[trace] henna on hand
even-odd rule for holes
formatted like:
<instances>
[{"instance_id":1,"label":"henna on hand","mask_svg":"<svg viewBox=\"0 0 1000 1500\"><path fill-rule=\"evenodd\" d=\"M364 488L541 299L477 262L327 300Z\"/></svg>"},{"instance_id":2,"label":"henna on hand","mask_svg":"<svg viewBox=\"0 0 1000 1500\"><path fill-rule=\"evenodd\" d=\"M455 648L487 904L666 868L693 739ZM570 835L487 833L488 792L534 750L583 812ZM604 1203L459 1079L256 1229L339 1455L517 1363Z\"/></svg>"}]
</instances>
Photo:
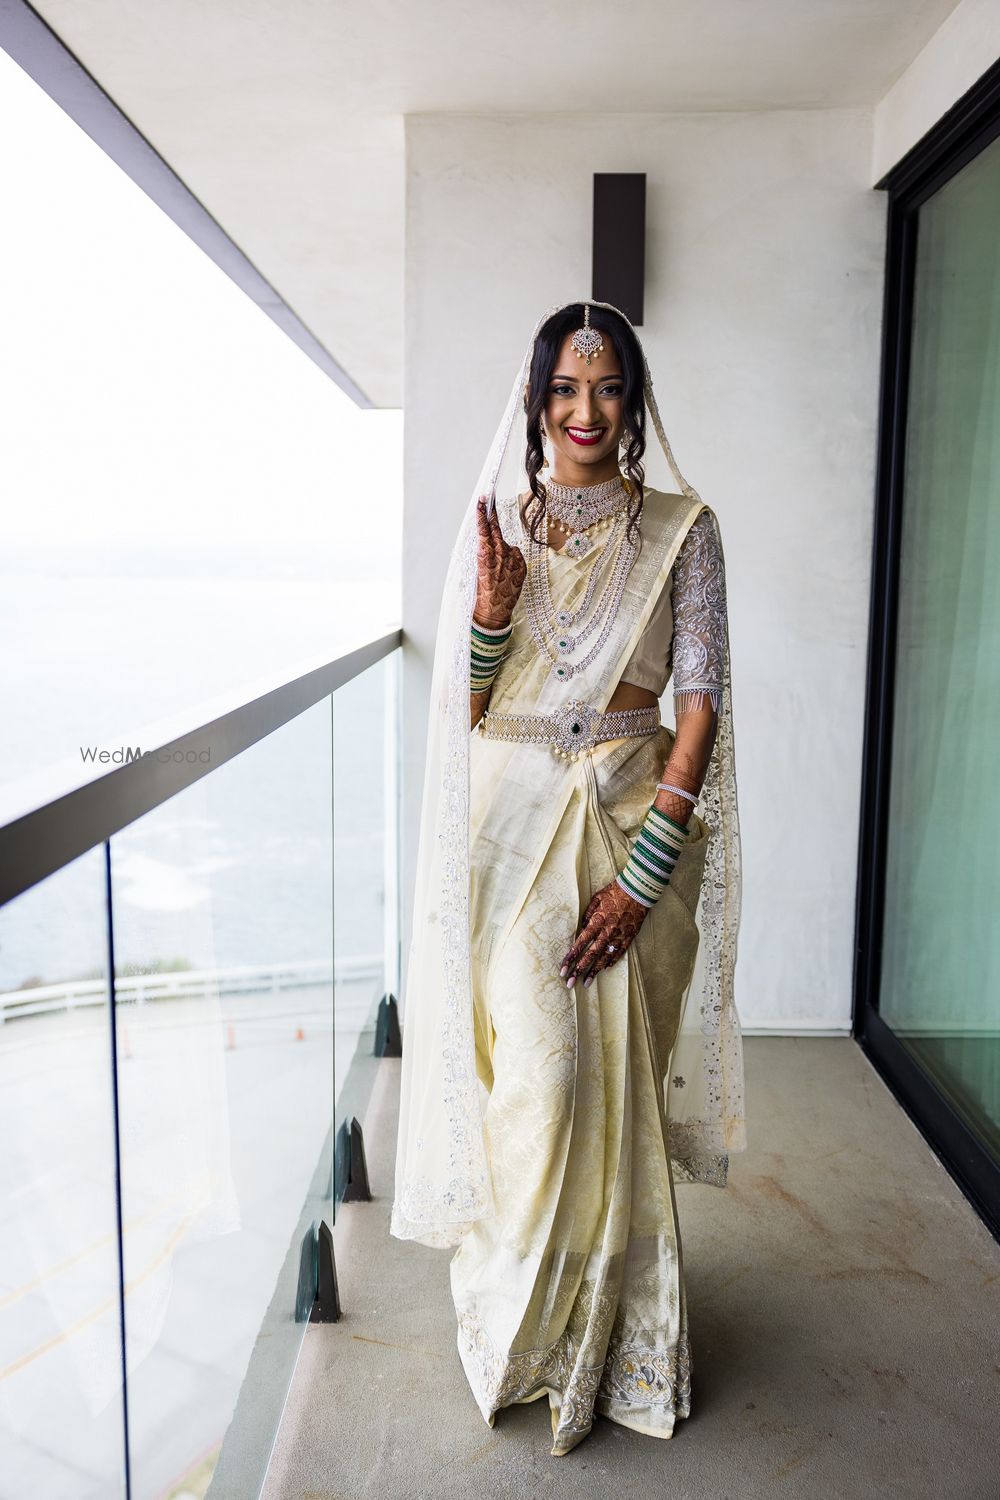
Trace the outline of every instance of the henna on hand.
<instances>
[{"instance_id":1,"label":"henna on hand","mask_svg":"<svg viewBox=\"0 0 1000 1500\"><path fill-rule=\"evenodd\" d=\"M477 503L478 544L477 565L477 597L473 615L477 622L489 628L502 628L510 623L526 577L527 567L520 549L508 545L503 537L496 510L486 517L486 497L480 496Z\"/></svg>"},{"instance_id":2,"label":"henna on hand","mask_svg":"<svg viewBox=\"0 0 1000 1500\"><path fill-rule=\"evenodd\" d=\"M675 740L675 744L665 764L661 780L691 792L693 796L700 796L705 771L699 772L690 753L682 753ZM652 806L687 827L696 804L676 793L658 788Z\"/></svg>"},{"instance_id":3,"label":"henna on hand","mask_svg":"<svg viewBox=\"0 0 1000 1500\"><path fill-rule=\"evenodd\" d=\"M588 986L594 975L617 961L632 943L649 910L634 898L614 880L594 895L583 914L582 925L576 941L566 954L560 969L560 977L566 977L568 987L572 987L579 976ZM614 945L614 953L607 952L609 943Z\"/></svg>"},{"instance_id":4,"label":"henna on hand","mask_svg":"<svg viewBox=\"0 0 1000 1500\"><path fill-rule=\"evenodd\" d=\"M674 784L700 796L708 770L717 730L717 716L711 708L696 709L678 713L675 737L660 780ZM675 793L658 790L653 804L660 811L686 826L694 810L694 804Z\"/></svg>"}]
</instances>

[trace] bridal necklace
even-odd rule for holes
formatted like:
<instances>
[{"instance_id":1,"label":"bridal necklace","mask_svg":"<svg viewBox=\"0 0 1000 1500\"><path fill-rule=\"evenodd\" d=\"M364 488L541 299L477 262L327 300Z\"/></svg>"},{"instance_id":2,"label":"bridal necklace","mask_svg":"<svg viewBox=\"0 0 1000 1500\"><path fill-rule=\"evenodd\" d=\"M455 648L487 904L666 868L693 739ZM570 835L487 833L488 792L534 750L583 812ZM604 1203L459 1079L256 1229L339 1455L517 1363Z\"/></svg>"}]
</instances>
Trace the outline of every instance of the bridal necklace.
<instances>
[{"instance_id":1,"label":"bridal necklace","mask_svg":"<svg viewBox=\"0 0 1000 1500\"><path fill-rule=\"evenodd\" d=\"M547 516L557 524L557 529L569 534L565 549L572 555L585 556L595 544L595 539L586 535L587 530L614 519L627 503L631 491L624 478L620 474L611 479L588 487L562 485L551 480L545 483Z\"/></svg>"},{"instance_id":2,"label":"bridal necklace","mask_svg":"<svg viewBox=\"0 0 1000 1500\"><path fill-rule=\"evenodd\" d=\"M627 577L639 548L627 535L627 502L633 490L622 475L593 486L568 486L546 481L546 502L541 521L541 539L537 542L527 533L527 575L525 583L526 614L537 647L552 662L552 676L564 681L584 670L597 656L608 636L618 613ZM574 610L554 609L550 586L548 533L550 515L558 528L569 535L561 550L580 558L599 548L582 597ZM569 656L587 641L600 625L598 637L582 659L570 662ZM592 613L588 616L597 584L610 560L610 574ZM609 532L603 543L586 533L590 530Z\"/></svg>"}]
</instances>

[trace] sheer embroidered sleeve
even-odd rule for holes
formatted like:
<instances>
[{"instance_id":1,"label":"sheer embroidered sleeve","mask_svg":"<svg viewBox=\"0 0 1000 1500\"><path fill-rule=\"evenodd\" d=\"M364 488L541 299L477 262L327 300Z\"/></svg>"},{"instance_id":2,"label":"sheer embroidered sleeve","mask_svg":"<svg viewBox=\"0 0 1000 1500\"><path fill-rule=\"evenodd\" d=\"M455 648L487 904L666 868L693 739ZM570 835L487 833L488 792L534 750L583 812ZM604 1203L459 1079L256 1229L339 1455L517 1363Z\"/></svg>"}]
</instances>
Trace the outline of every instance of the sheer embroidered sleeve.
<instances>
[{"instance_id":1,"label":"sheer embroidered sleeve","mask_svg":"<svg viewBox=\"0 0 1000 1500\"><path fill-rule=\"evenodd\" d=\"M708 700L717 714L721 701L725 647L726 601L724 562L713 517L706 508L701 511L690 527L675 560L672 594L674 629L672 648L675 713L701 708Z\"/></svg>"}]
</instances>

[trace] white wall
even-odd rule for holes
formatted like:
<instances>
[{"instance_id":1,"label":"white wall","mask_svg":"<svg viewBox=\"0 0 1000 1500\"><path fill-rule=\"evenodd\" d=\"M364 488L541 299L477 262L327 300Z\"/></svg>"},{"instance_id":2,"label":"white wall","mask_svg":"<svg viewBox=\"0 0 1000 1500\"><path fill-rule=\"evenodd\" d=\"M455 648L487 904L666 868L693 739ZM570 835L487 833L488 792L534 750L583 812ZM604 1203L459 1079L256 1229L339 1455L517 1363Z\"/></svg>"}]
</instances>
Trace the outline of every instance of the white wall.
<instances>
[{"instance_id":1,"label":"white wall","mask_svg":"<svg viewBox=\"0 0 1000 1500\"><path fill-rule=\"evenodd\" d=\"M1000 56L1000 0L962 0L881 101L875 112L871 182L878 182Z\"/></svg>"},{"instance_id":2,"label":"white wall","mask_svg":"<svg viewBox=\"0 0 1000 1500\"><path fill-rule=\"evenodd\" d=\"M878 379L885 202L869 185L872 137L870 110L685 115L485 117L426 115L407 120L404 612L410 647L404 680L405 779L403 876L408 905L414 873L430 661L440 588L457 524L534 320L547 305L590 293L591 173L644 170L648 175L646 315L641 333L679 466L721 518L729 581L735 732L744 846L745 889L736 999L748 1029L848 1029L849 1017Z\"/></svg>"}]
</instances>

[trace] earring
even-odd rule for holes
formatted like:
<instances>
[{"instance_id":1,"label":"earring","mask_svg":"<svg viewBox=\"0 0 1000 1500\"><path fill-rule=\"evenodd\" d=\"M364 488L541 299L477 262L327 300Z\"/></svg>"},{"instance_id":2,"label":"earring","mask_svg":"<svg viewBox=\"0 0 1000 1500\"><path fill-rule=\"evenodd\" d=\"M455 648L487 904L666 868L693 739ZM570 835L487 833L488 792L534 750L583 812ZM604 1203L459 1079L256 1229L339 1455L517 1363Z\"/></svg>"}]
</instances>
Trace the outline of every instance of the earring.
<instances>
[{"instance_id":1,"label":"earring","mask_svg":"<svg viewBox=\"0 0 1000 1500\"><path fill-rule=\"evenodd\" d=\"M545 428L544 423L540 420L539 425L543 444L548 435ZM541 464L541 468L544 468L548 466L548 458L543 449L543 454Z\"/></svg>"}]
</instances>

